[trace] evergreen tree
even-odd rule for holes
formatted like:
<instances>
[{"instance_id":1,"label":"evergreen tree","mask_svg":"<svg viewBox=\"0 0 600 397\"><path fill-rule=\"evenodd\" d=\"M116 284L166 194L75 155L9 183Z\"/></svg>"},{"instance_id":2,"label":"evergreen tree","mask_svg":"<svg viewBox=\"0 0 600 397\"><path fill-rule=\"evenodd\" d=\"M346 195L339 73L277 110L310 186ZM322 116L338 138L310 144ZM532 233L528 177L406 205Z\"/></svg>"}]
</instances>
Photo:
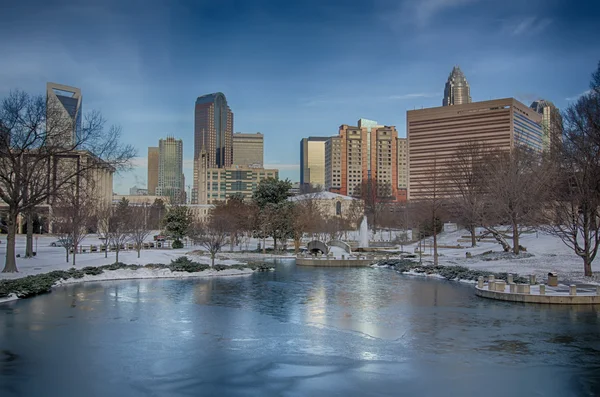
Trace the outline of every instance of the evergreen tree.
<instances>
[{"instance_id":1,"label":"evergreen tree","mask_svg":"<svg viewBox=\"0 0 600 397\"><path fill-rule=\"evenodd\" d=\"M167 212L167 213L163 219L163 225L166 232L174 238L173 248L182 248L183 246L181 239L188 234L188 231L192 222L192 218L189 209L185 206L172 206Z\"/></svg>"}]
</instances>

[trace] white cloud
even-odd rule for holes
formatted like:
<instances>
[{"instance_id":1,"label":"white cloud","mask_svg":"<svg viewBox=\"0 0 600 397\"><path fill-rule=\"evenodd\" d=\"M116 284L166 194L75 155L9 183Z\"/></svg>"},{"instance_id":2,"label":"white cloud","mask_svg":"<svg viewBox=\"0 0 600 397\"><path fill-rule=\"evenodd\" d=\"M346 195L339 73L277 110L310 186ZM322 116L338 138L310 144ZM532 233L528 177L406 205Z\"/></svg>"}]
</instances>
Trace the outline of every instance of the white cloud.
<instances>
[{"instance_id":1,"label":"white cloud","mask_svg":"<svg viewBox=\"0 0 600 397\"><path fill-rule=\"evenodd\" d=\"M590 93L591 93L591 90L587 90L583 92L574 96L565 98L568 101L575 101L579 99L581 97Z\"/></svg>"},{"instance_id":2,"label":"white cloud","mask_svg":"<svg viewBox=\"0 0 600 397\"><path fill-rule=\"evenodd\" d=\"M290 164L272 163L265 163L263 168L270 169L277 169L281 171L286 170L299 170L300 165L298 163L294 164Z\"/></svg>"},{"instance_id":3,"label":"white cloud","mask_svg":"<svg viewBox=\"0 0 600 397\"><path fill-rule=\"evenodd\" d=\"M542 18L535 16L531 16L523 18L517 19L513 19L505 22L503 30L514 36L519 36L525 34L529 36L538 34L542 32L552 23L552 19L546 18Z\"/></svg>"},{"instance_id":4,"label":"white cloud","mask_svg":"<svg viewBox=\"0 0 600 397\"><path fill-rule=\"evenodd\" d=\"M391 99L396 99L401 100L405 99L418 98L431 98L440 96L440 94L436 93L411 93L409 94L397 95L393 95L388 98Z\"/></svg>"},{"instance_id":5,"label":"white cloud","mask_svg":"<svg viewBox=\"0 0 600 397\"><path fill-rule=\"evenodd\" d=\"M480 1L481 0L416 0L414 1L405 1L400 10L400 19L406 22L416 23L418 25L422 27L426 26L438 15L450 9L457 8L472 3Z\"/></svg>"}]
</instances>

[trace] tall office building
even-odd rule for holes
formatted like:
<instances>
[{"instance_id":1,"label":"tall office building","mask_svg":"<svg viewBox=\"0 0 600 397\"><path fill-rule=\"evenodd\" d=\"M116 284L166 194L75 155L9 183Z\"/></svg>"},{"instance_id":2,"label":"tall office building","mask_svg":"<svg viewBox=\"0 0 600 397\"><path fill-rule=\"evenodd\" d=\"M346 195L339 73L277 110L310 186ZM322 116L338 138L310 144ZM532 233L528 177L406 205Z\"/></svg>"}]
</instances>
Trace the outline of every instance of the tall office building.
<instances>
[{"instance_id":1,"label":"tall office building","mask_svg":"<svg viewBox=\"0 0 600 397\"><path fill-rule=\"evenodd\" d=\"M166 137L168 138L159 140L159 161L158 184L156 191L156 195L169 197L172 204L180 204L185 203L185 185L183 171L183 143L181 139L176 139L173 137Z\"/></svg>"},{"instance_id":2,"label":"tall office building","mask_svg":"<svg viewBox=\"0 0 600 397\"><path fill-rule=\"evenodd\" d=\"M542 116L542 122L541 122L543 134L543 150L546 151L555 150L559 148L562 143L562 118L559 111L552 102L540 99L533 102L530 106L533 109Z\"/></svg>"},{"instance_id":3,"label":"tall office building","mask_svg":"<svg viewBox=\"0 0 600 397\"><path fill-rule=\"evenodd\" d=\"M233 150L232 146L233 136L233 113L228 105L224 94L219 92L198 97L195 103L194 142L194 168L198 163L197 161L201 152L205 152L207 164L208 168L217 168L230 167L232 164ZM192 198L192 204L197 204L198 179L194 176ZM193 175L199 175L195 167Z\"/></svg>"},{"instance_id":4,"label":"tall office building","mask_svg":"<svg viewBox=\"0 0 600 397\"><path fill-rule=\"evenodd\" d=\"M48 145L69 148L77 144L77 139L81 131L82 115L82 100L81 91L79 88L48 82L47 85L47 106L46 129L48 136L47 140Z\"/></svg>"},{"instance_id":5,"label":"tall office building","mask_svg":"<svg viewBox=\"0 0 600 397\"><path fill-rule=\"evenodd\" d=\"M342 175L341 160L341 139L339 136L335 136L328 139L325 143L325 183L324 187L327 191L339 193L341 188L341 179Z\"/></svg>"},{"instance_id":6,"label":"tall office building","mask_svg":"<svg viewBox=\"0 0 600 397\"><path fill-rule=\"evenodd\" d=\"M241 194L246 199L250 199L258 184L264 179L271 178L278 179L278 169L253 168L245 166L236 166L216 168L212 168L208 167L208 154L201 150L199 157L196 161L195 178L199 181L198 185L197 198L198 204L213 204L220 201L225 201L234 194Z\"/></svg>"},{"instance_id":7,"label":"tall office building","mask_svg":"<svg viewBox=\"0 0 600 397\"><path fill-rule=\"evenodd\" d=\"M444 91L443 106L450 106L471 103L470 88L465 76L458 66L455 66L450 74L446 83Z\"/></svg>"},{"instance_id":8,"label":"tall office building","mask_svg":"<svg viewBox=\"0 0 600 397\"><path fill-rule=\"evenodd\" d=\"M147 182L147 189L149 195L156 195L156 189L158 186L159 162L159 147L148 147L148 159Z\"/></svg>"},{"instance_id":9,"label":"tall office building","mask_svg":"<svg viewBox=\"0 0 600 397\"><path fill-rule=\"evenodd\" d=\"M264 163L264 135L260 133L242 133L238 132L233 135L233 165L247 167L262 168Z\"/></svg>"},{"instance_id":10,"label":"tall office building","mask_svg":"<svg viewBox=\"0 0 600 397\"><path fill-rule=\"evenodd\" d=\"M406 138L397 138L397 158L398 180L398 188L406 190L408 186L408 142Z\"/></svg>"},{"instance_id":11,"label":"tall office building","mask_svg":"<svg viewBox=\"0 0 600 397\"><path fill-rule=\"evenodd\" d=\"M308 138L303 138L300 143L300 182L301 186L311 185L314 186L325 186L325 142L330 138L326 137L310 137Z\"/></svg>"},{"instance_id":12,"label":"tall office building","mask_svg":"<svg viewBox=\"0 0 600 397\"><path fill-rule=\"evenodd\" d=\"M452 187L444 182L446 175L450 171L448 163L463 146L470 143L477 142L488 148L511 150L515 145L524 145L539 153L543 150L542 134L542 116L532 109L512 98L500 99L459 105L407 111L408 162L408 200L415 200L430 198L435 184L437 196L449 196L453 194Z\"/></svg>"},{"instance_id":13,"label":"tall office building","mask_svg":"<svg viewBox=\"0 0 600 397\"><path fill-rule=\"evenodd\" d=\"M341 125L339 131L339 135L328 139L325 146L326 170L326 189L344 195L357 196L361 194L360 190L364 181L375 181L377 188L377 196L397 200L403 200L404 194L399 194L397 131L394 126L382 126L373 120L360 119L357 126Z\"/></svg>"}]
</instances>

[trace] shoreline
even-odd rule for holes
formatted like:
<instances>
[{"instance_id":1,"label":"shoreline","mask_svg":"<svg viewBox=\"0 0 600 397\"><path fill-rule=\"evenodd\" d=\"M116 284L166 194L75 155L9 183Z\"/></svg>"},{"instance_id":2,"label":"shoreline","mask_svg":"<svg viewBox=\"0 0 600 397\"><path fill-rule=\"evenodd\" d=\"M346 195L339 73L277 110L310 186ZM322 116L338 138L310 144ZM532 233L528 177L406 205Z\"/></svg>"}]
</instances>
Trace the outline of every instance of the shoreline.
<instances>
[{"instance_id":1,"label":"shoreline","mask_svg":"<svg viewBox=\"0 0 600 397\"><path fill-rule=\"evenodd\" d=\"M6 303L41 295L41 294L51 292L54 288L78 283L110 281L133 280L156 279L184 279L197 278L220 277L248 276L256 272L265 270L257 269L253 269L249 267L240 269L238 268L218 270L212 269L206 269L198 272L178 271L180 270L172 271L168 268L157 269L141 267L137 269L126 269L124 268L111 270L105 269L99 274L85 274L81 277L72 277L65 279L59 279L50 286L49 290L28 296L20 297L14 292L10 293L5 297L0 297L0 304ZM48 273L37 274L39 275L50 274ZM272 271L275 269L271 268L268 270Z\"/></svg>"}]
</instances>

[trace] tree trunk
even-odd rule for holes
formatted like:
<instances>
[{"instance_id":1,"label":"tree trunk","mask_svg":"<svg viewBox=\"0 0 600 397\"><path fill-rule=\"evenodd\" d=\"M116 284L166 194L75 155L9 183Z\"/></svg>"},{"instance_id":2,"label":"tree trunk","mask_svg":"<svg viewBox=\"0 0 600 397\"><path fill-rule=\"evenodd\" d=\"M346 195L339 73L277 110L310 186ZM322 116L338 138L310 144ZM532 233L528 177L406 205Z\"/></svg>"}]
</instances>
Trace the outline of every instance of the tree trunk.
<instances>
[{"instance_id":1,"label":"tree trunk","mask_svg":"<svg viewBox=\"0 0 600 397\"><path fill-rule=\"evenodd\" d=\"M592 263L587 254L584 258L583 256L584 264L584 276L588 277L592 277L593 274L591 265Z\"/></svg>"},{"instance_id":2,"label":"tree trunk","mask_svg":"<svg viewBox=\"0 0 600 397\"><path fill-rule=\"evenodd\" d=\"M31 211L28 211L26 215L27 228L26 231L26 247L25 258L29 258L33 257L33 215Z\"/></svg>"},{"instance_id":3,"label":"tree trunk","mask_svg":"<svg viewBox=\"0 0 600 397\"><path fill-rule=\"evenodd\" d=\"M141 246L142 245L138 245L137 250L137 258L140 258Z\"/></svg>"},{"instance_id":4,"label":"tree trunk","mask_svg":"<svg viewBox=\"0 0 600 397\"><path fill-rule=\"evenodd\" d=\"M73 246L73 257L72 266L75 267L76 265L76 258L77 250L77 246Z\"/></svg>"},{"instance_id":5,"label":"tree trunk","mask_svg":"<svg viewBox=\"0 0 600 397\"><path fill-rule=\"evenodd\" d=\"M519 241L518 225L516 221L513 220L512 224L513 240L513 251L515 255L519 255L520 252Z\"/></svg>"},{"instance_id":6,"label":"tree trunk","mask_svg":"<svg viewBox=\"0 0 600 397\"><path fill-rule=\"evenodd\" d=\"M69 247L67 247L69 246L65 247L66 253L66 263L69 263L69 257L70 253L69 251Z\"/></svg>"},{"instance_id":7,"label":"tree trunk","mask_svg":"<svg viewBox=\"0 0 600 397\"><path fill-rule=\"evenodd\" d=\"M469 230L471 237L471 247L476 247L476 234L475 227L474 225L470 225Z\"/></svg>"},{"instance_id":8,"label":"tree trunk","mask_svg":"<svg viewBox=\"0 0 600 397\"><path fill-rule=\"evenodd\" d=\"M266 239L267 238L263 237L263 254L266 254Z\"/></svg>"},{"instance_id":9,"label":"tree trunk","mask_svg":"<svg viewBox=\"0 0 600 397\"><path fill-rule=\"evenodd\" d=\"M107 258L108 250L109 248L107 243L108 239L106 239L104 240L105 244L104 243L105 247L105 258Z\"/></svg>"},{"instance_id":10,"label":"tree trunk","mask_svg":"<svg viewBox=\"0 0 600 397\"><path fill-rule=\"evenodd\" d=\"M211 267L214 268L215 257L215 253L212 253L211 251Z\"/></svg>"},{"instance_id":11,"label":"tree trunk","mask_svg":"<svg viewBox=\"0 0 600 397\"><path fill-rule=\"evenodd\" d=\"M437 233L435 225L435 221L434 220L433 235L433 242L434 260L434 265L437 266L438 264L438 259L437 240Z\"/></svg>"},{"instance_id":12,"label":"tree trunk","mask_svg":"<svg viewBox=\"0 0 600 397\"><path fill-rule=\"evenodd\" d=\"M116 259L115 263L118 263L119 261L119 248L120 248L117 243L116 250Z\"/></svg>"},{"instance_id":13,"label":"tree trunk","mask_svg":"<svg viewBox=\"0 0 600 397\"><path fill-rule=\"evenodd\" d=\"M18 272L16 264L15 249L16 238L17 218L17 213L9 213L7 221L7 231L6 252L5 265L2 273L9 273Z\"/></svg>"},{"instance_id":14,"label":"tree trunk","mask_svg":"<svg viewBox=\"0 0 600 397\"><path fill-rule=\"evenodd\" d=\"M275 237L273 237L274 244L273 251L274 253L277 249L277 238Z\"/></svg>"},{"instance_id":15,"label":"tree trunk","mask_svg":"<svg viewBox=\"0 0 600 397\"><path fill-rule=\"evenodd\" d=\"M299 253L300 245L300 237L298 237L294 239L294 244L295 254L297 254Z\"/></svg>"}]
</instances>

